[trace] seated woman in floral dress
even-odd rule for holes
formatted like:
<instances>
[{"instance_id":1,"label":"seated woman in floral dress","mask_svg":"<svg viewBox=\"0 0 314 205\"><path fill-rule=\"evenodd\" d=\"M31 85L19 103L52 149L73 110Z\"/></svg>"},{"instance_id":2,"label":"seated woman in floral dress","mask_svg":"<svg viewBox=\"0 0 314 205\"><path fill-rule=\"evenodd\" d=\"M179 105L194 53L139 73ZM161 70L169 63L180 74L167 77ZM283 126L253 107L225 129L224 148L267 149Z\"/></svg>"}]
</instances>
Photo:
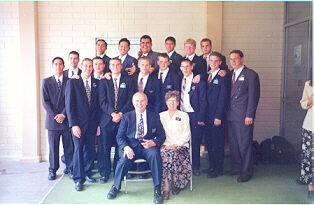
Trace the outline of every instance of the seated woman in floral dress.
<instances>
[{"instance_id":1,"label":"seated woman in floral dress","mask_svg":"<svg viewBox=\"0 0 314 205\"><path fill-rule=\"evenodd\" d=\"M163 179L162 183L163 189L163 197L165 200L169 199L170 183L171 185L173 195L177 195L188 183L191 176L191 167L189 149L189 141L191 137L189 118L188 114L177 109L179 102L179 91L170 91L165 94L166 104L169 110L160 113L160 118L166 134L166 139L164 143L161 147L160 151L163 162Z\"/></svg>"}]
</instances>

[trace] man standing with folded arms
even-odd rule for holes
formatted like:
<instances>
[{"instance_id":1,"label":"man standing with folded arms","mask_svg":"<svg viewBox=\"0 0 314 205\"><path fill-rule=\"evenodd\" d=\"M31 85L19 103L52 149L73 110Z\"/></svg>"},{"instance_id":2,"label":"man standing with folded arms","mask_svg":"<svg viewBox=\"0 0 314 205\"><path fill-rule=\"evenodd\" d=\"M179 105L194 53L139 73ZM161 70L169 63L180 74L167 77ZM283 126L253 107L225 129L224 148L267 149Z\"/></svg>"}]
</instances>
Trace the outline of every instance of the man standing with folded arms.
<instances>
[{"instance_id":1,"label":"man standing with folded arms","mask_svg":"<svg viewBox=\"0 0 314 205\"><path fill-rule=\"evenodd\" d=\"M91 176L91 170L92 170L96 153L95 150L95 136L100 136L99 117L99 107L98 90L99 80L94 79L91 75L93 70L93 63L91 59L85 58L82 62L82 73L80 79L70 79L67 84L65 94L65 100L67 116L69 121L69 127L71 128L74 145L73 166L73 179L75 183L75 189L79 191L83 190L83 183L86 181L93 183L97 181Z\"/></svg>"},{"instance_id":2,"label":"man standing with folded arms","mask_svg":"<svg viewBox=\"0 0 314 205\"><path fill-rule=\"evenodd\" d=\"M253 173L252 147L254 123L255 116L260 96L260 83L258 74L253 70L248 68L243 64L244 58L243 52L239 50L234 50L230 52L230 63L233 70L229 73L232 75L231 80L231 90L229 110L227 114L228 126L228 138L230 150L230 154L232 163L232 169L225 174L228 175L240 175L237 179L238 182L244 182L248 181L253 177Z\"/></svg>"}]
</instances>

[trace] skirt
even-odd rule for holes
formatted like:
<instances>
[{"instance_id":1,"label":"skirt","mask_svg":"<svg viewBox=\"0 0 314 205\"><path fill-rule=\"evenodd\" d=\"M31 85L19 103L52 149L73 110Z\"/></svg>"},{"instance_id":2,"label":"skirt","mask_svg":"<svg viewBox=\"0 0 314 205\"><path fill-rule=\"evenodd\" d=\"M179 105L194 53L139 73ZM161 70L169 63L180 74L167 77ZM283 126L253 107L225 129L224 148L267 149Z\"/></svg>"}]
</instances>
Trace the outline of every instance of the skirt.
<instances>
[{"instance_id":1,"label":"skirt","mask_svg":"<svg viewBox=\"0 0 314 205\"><path fill-rule=\"evenodd\" d=\"M186 146L181 146L174 149L167 149L166 150L164 146L162 146L160 151L162 159L162 170L163 172L162 177L163 175L162 185L164 186L166 179L169 183L171 182L177 188L183 189L188 183L190 179L191 175L192 169L190 161L190 157L189 148L185 147Z\"/></svg>"},{"instance_id":2,"label":"skirt","mask_svg":"<svg viewBox=\"0 0 314 205\"><path fill-rule=\"evenodd\" d=\"M302 144L301 163L301 170L300 181L305 183L308 184L313 184L313 178L314 160L314 156L313 151L314 153L313 138L313 134L311 131L304 129L302 129Z\"/></svg>"}]
</instances>

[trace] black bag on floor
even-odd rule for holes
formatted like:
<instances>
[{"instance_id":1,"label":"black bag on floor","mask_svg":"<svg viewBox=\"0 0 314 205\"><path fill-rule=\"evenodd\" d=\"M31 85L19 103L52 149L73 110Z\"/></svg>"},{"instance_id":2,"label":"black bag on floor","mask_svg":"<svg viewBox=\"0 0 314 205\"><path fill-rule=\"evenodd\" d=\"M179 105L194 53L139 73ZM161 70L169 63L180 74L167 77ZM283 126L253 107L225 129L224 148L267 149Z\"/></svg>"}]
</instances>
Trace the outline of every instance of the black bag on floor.
<instances>
[{"instance_id":1,"label":"black bag on floor","mask_svg":"<svg viewBox=\"0 0 314 205\"><path fill-rule=\"evenodd\" d=\"M274 136L272 139L273 147L274 145L273 157L274 161L279 164L287 164L295 161L295 151L293 145L289 142L283 137L279 136Z\"/></svg>"},{"instance_id":2,"label":"black bag on floor","mask_svg":"<svg viewBox=\"0 0 314 205\"><path fill-rule=\"evenodd\" d=\"M255 139L252 144L252 148L253 160L254 165L258 165L258 163L261 159L260 154L260 146L259 144Z\"/></svg>"},{"instance_id":3,"label":"black bag on floor","mask_svg":"<svg viewBox=\"0 0 314 205\"><path fill-rule=\"evenodd\" d=\"M260 145L260 154L261 162L266 163L270 163L272 160L272 141L271 139L267 139L263 141L262 141Z\"/></svg>"}]
</instances>

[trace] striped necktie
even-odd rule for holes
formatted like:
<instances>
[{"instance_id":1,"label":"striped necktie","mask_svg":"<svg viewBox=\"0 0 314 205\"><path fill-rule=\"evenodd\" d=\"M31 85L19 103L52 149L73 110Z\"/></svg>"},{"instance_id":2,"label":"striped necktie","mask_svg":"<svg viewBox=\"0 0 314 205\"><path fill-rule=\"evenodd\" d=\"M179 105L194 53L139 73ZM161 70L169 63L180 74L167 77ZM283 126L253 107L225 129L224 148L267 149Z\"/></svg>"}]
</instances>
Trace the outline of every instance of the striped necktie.
<instances>
[{"instance_id":1,"label":"striped necktie","mask_svg":"<svg viewBox=\"0 0 314 205\"><path fill-rule=\"evenodd\" d=\"M89 105L90 105L90 101L91 95L90 87L87 79L86 82L85 88L88 100Z\"/></svg>"},{"instance_id":2,"label":"striped necktie","mask_svg":"<svg viewBox=\"0 0 314 205\"><path fill-rule=\"evenodd\" d=\"M137 138L139 141L143 141L144 131L144 124L142 114L140 114L140 119L138 124L137 133Z\"/></svg>"},{"instance_id":3,"label":"striped necktie","mask_svg":"<svg viewBox=\"0 0 314 205\"><path fill-rule=\"evenodd\" d=\"M117 110L117 105L118 91L117 78L114 78L114 88L115 102L114 106L115 110L116 112Z\"/></svg>"},{"instance_id":4,"label":"striped necktie","mask_svg":"<svg viewBox=\"0 0 314 205\"><path fill-rule=\"evenodd\" d=\"M186 87L186 78L184 78L182 87L181 92L180 106L180 110L183 111L183 106L184 94Z\"/></svg>"}]
</instances>

